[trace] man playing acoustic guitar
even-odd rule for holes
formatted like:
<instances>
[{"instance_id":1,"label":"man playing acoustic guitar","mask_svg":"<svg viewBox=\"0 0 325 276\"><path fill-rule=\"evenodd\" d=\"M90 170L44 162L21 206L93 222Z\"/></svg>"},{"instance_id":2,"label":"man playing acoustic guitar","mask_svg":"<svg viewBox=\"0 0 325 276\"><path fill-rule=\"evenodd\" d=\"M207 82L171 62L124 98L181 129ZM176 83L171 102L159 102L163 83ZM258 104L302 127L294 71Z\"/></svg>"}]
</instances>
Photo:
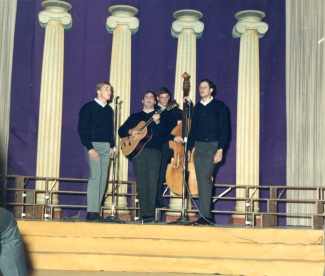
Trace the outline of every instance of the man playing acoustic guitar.
<instances>
[{"instance_id":1,"label":"man playing acoustic guitar","mask_svg":"<svg viewBox=\"0 0 325 276\"><path fill-rule=\"evenodd\" d=\"M153 119L153 122L146 127L143 131L147 131L152 135L145 142L143 146L136 155L131 155L136 182L141 214L141 218L139 220L145 223L149 223L154 222L155 206L156 201L157 185L159 174L161 158L162 153L161 152L164 139L167 133L167 127L165 122L161 122L160 114L158 114L154 108L156 101L154 92L148 91L144 93L142 101L143 105L143 110L140 112L132 114L119 129L118 133L121 138L123 137L132 136L136 138L140 136L139 125L143 122Z\"/></svg>"}]
</instances>

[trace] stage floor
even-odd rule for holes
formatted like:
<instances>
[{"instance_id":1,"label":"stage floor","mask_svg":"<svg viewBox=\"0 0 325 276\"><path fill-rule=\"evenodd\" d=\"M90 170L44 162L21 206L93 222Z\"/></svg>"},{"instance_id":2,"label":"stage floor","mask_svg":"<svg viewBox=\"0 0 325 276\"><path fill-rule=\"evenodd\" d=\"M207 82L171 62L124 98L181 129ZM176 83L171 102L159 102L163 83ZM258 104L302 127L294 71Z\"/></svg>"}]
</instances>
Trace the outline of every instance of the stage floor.
<instances>
[{"instance_id":1,"label":"stage floor","mask_svg":"<svg viewBox=\"0 0 325 276\"><path fill-rule=\"evenodd\" d=\"M189 276L193 275L197 276L212 275L210 274L200 274L194 273L194 274L172 273L153 273L147 272L147 273L125 272L115 272L117 271L112 272L102 271L98 272L76 271L72 271L64 270L66 271L52 270L33 270L35 271L30 271L28 272L28 276L105 276L148 276L149 273L150 275L151 276ZM220 275L219 273L219 276L232 276L230 275ZM1 276L1 272L0 275Z\"/></svg>"},{"instance_id":2,"label":"stage floor","mask_svg":"<svg viewBox=\"0 0 325 276\"><path fill-rule=\"evenodd\" d=\"M284 230L285 229L308 230L312 230L312 228L307 226L286 226L266 227L262 227L258 225L253 226L249 225L226 224L222 223L216 223L212 225L195 225L189 221L187 226L178 222L165 222L165 221L149 223L142 223L138 221L132 221L126 220L121 224L140 225L138 224L151 225L159 225L163 226L170 225L183 225L189 227L205 227L228 228L232 228L255 229L280 229ZM69 218L65 217L67 218L55 219L48 220L46 219L33 219L23 218L25 219L16 218L17 221L23 221L46 222L75 222L95 224L100 223L115 224L119 224L121 223L102 221L104 222L95 221L91 222L87 222L85 219L79 218ZM322 230L317 230L320 231L324 231Z\"/></svg>"},{"instance_id":3,"label":"stage floor","mask_svg":"<svg viewBox=\"0 0 325 276\"><path fill-rule=\"evenodd\" d=\"M217 224L212 226L173 225L165 222L142 224L132 221L125 223L87 222L83 219L65 220L45 220L17 219L18 224L24 244L30 272L29 276L59 276L63 275L72 276L78 275L83 276L95 275L142 276L150 274L163 276L208 275L215 275L290 276L322 275L324 268L324 230L313 230L309 227L280 227L268 228L234 225Z\"/></svg>"}]
</instances>

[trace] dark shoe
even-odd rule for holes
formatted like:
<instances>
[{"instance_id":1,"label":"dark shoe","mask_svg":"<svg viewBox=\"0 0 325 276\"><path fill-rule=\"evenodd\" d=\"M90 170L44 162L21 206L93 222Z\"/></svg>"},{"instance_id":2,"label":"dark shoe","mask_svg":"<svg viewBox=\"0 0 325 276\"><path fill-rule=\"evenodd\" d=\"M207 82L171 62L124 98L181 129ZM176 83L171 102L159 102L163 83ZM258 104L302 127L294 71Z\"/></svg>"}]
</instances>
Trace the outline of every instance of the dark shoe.
<instances>
[{"instance_id":1,"label":"dark shoe","mask_svg":"<svg viewBox=\"0 0 325 276\"><path fill-rule=\"evenodd\" d=\"M151 217L147 217L144 221L143 219L143 223L147 224L156 223L158 222L153 218Z\"/></svg>"},{"instance_id":2,"label":"dark shoe","mask_svg":"<svg viewBox=\"0 0 325 276\"><path fill-rule=\"evenodd\" d=\"M102 219L102 218L99 214L98 212L87 212L86 221L94 221Z\"/></svg>"},{"instance_id":3,"label":"dark shoe","mask_svg":"<svg viewBox=\"0 0 325 276\"><path fill-rule=\"evenodd\" d=\"M155 207L156 208L166 208L164 201L157 201Z\"/></svg>"},{"instance_id":4,"label":"dark shoe","mask_svg":"<svg viewBox=\"0 0 325 276\"><path fill-rule=\"evenodd\" d=\"M213 222L212 218L206 217L207 218L200 217L196 222L195 220L195 225L214 225L214 222Z\"/></svg>"}]
</instances>

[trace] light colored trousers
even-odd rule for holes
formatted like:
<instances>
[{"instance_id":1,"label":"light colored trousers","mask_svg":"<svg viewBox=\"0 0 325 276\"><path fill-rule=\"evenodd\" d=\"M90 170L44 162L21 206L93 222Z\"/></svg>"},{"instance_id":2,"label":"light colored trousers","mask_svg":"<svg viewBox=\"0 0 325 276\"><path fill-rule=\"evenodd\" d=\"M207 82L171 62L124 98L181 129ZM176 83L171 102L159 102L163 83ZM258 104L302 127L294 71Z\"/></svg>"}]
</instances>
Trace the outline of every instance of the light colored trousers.
<instances>
[{"instance_id":1,"label":"light colored trousers","mask_svg":"<svg viewBox=\"0 0 325 276\"><path fill-rule=\"evenodd\" d=\"M87 212L100 212L100 208L106 188L107 183L108 169L110 161L110 143L100 142L92 142L94 148L99 154L99 161L93 161L90 157L87 149L85 147L85 152L87 160L89 167L90 174L89 175L89 180L87 190Z\"/></svg>"}]
</instances>

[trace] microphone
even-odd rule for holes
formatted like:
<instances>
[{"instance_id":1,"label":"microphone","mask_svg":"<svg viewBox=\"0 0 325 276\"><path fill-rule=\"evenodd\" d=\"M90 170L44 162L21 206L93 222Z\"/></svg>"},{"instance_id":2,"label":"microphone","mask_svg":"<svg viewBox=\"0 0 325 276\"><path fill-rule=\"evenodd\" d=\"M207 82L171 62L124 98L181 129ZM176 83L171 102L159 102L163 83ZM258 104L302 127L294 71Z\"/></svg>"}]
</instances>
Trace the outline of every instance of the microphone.
<instances>
[{"instance_id":1,"label":"microphone","mask_svg":"<svg viewBox=\"0 0 325 276\"><path fill-rule=\"evenodd\" d=\"M114 99L116 100L120 98L120 96L116 96Z\"/></svg>"}]
</instances>

